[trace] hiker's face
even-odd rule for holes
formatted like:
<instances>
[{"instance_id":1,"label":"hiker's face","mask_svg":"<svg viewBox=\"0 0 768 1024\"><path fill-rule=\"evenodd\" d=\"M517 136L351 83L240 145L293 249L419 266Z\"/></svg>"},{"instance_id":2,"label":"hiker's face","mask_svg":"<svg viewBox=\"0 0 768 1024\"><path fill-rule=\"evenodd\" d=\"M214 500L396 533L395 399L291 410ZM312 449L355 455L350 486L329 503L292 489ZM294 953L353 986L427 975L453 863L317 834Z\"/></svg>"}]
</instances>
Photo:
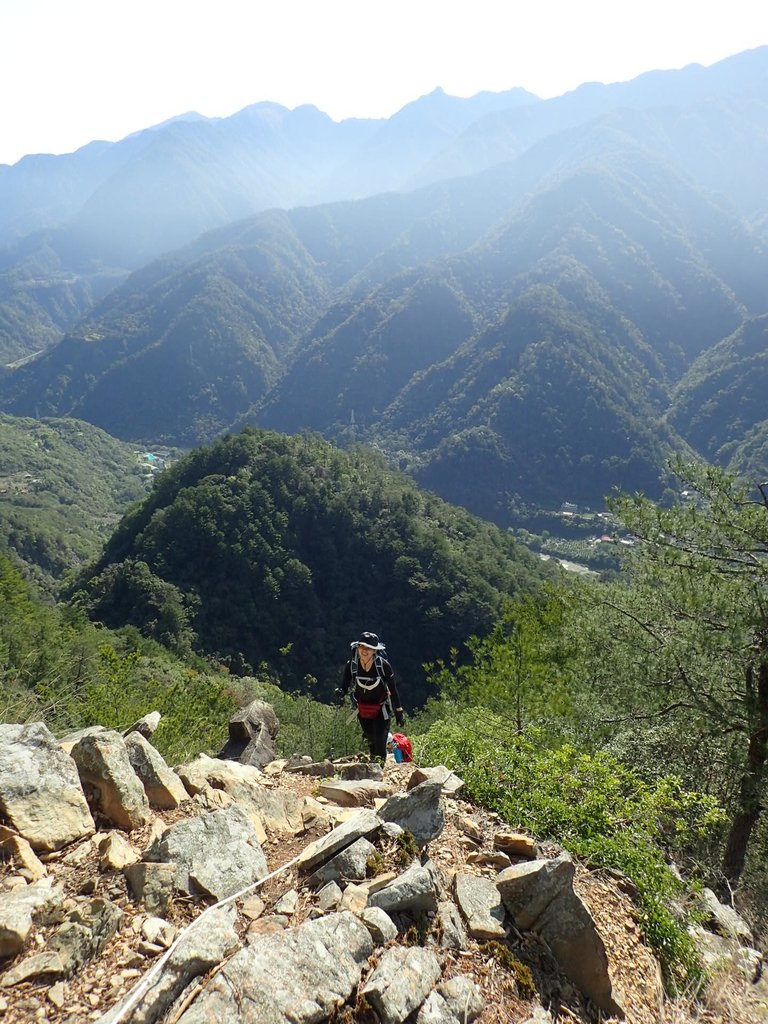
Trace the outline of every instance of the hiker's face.
<instances>
[{"instance_id":1,"label":"hiker's face","mask_svg":"<svg viewBox=\"0 0 768 1024\"><path fill-rule=\"evenodd\" d=\"M359 644L359 648L361 659L366 663L372 659L374 653L374 649L363 644Z\"/></svg>"}]
</instances>

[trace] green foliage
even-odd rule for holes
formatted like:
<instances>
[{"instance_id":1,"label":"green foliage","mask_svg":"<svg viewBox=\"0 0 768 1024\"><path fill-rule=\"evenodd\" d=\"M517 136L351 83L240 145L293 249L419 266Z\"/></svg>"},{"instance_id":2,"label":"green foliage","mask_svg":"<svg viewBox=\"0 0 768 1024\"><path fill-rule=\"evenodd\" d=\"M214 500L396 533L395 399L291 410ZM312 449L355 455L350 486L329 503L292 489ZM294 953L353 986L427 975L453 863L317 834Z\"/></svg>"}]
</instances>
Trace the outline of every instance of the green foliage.
<instances>
[{"instance_id":1,"label":"green foliage","mask_svg":"<svg viewBox=\"0 0 768 1024\"><path fill-rule=\"evenodd\" d=\"M71 420L33 420L0 415L0 550L14 559L44 592L53 593L62 577L96 556L101 545L131 502L145 496L148 489L147 474L142 469L133 446L117 441L86 422Z\"/></svg>"},{"instance_id":2,"label":"green foliage","mask_svg":"<svg viewBox=\"0 0 768 1024\"><path fill-rule=\"evenodd\" d=\"M396 851L395 855L396 863L401 867L407 867L419 856L420 849L412 833L407 829L403 829L403 831L396 836L395 843Z\"/></svg>"},{"instance_id":3,"label":"green foliage","mask_svg":"<svg viewBox=\"0 0 768 1024\"><path fill-rule=\"evenodd\" d=\"M531 999L536 993L536 988L533 976L529 967L521 962L512 952L508 946L496 941L488 941L479 944L479 950L492 958L514 978L520 996L525 999Z\"/></svg>"},{"instance_id":4,"label":"green foliage","mask_svg":"<svg viewBox=\"0 0 768 1024\"><path fill-rule=\"evenodd\" d=\"M467 644L471 657L470 663L458 665L455 650L449 665L442 662L427 666L430 681L447 700L483 707L512 718L519 732L532 725L548 724L550 731L559 727L559 723L569 712L568 670L571 653L563 642L562 621L564 605L556 589L548 588L539 600L528 597L504 604L501 616L491 632L484 638L471 637Z\"/></svg>"},{"instance_id":5,"label":"green foliage","mask_svg":"<svg viewBox=\"0 0 768 1024\"><path fill-rule=\"evenodd\" d=\"M306 694L285 692L277 683L262 677L230 677L228 689L239 705L244 705L255 699L263 700L273 708L281 725L275 747L279 756L286 757L296 754L307 754L317 761L359 753L367 750L355 713L349 708L331 707Z\"/></svg>"},{"instance_id":6,"label":"green foliage","mask_svg":"<svg viewBox=\"0 0 768 1024\"><path fill-rule=\"evenodd\" d=\"M117 634L96 627L72 609L42 605L31 598L21 577L8 560L0 557L0 722L43 721L57 735L96 724L122 731L150 710L159 710L163 718L153 740L161 752L174 763L196 756L202 750L213 754L222 747L227 737L227 723L236 706L226 675L204 671L179 661L158 645L143 641L134 631Z\"/></svg>"},{"instance_id":7,"label":"green foliage","mask_svg":"<svg viewBox=\"0 0 768 1024\"><path fill-rule=\"evenodd\" d=\"M452 720L435 724L420 740L421 757L429 763L450 765L464 780L468 795L506 820L544 839L555 839L575 855L593 864L616 868L627 874L639 888L640 924L673 985L680 986L699 969L684 919L677 919L670 908L683 894L683 885L666 865L665 854L677 854L722 823L722 813L712 798L683 790L677 778L665 778L651 786L607 754L584 754L569 744L551 750L537 733L513 734L504 718L472 707L456 714Z\"/></svg>"},{"instance_id":8,"label":"green foliage","mask_svg":"<svg viewBox=\"0 0 768 1024\"><path fill-rule=\"evenodd\" d=\"M680 502L664 508L640 496L618 498L611 504L621 523L641 540L628 560L628 577L607 587L583 588L578 615L585 665L593 688L618 719L658 723L662 718L677 723L681 733L698 735L721 751L721 794L730 796L732 823L723 860L724 875L734 884L742 870L750 835L760 817L768 766L768 625L765 596L768 579L768 501L764 489L754 492L718 468L679 462L675 464L684 496Z\"/></svg>"},{"instance_id":9,"label":"green foliage","mask_svg":"<svg viewBox=\"0 0 768 1024\"><path fill-rule=\"evenodd\" d=\"M164 473L149 498L126 516L107 545L99 563L79 584L91 615L110 624L131 623L147 635L184 634L187 623L197 636L196 649L230 666L235 673L250 673L266 664L288 690L307 690L306 677L318 679L317 695L328 697L337 684L350 642L365 628L374 629L386 639L408 708L424 700L423 662L446 655L457 640L491 628L507 596L534 590L548 573L538 560L500 530L419 490L405 477L388 470L382 458L363 448L344 453L313 435L289 437L248 428L239 435L227 435L209 448L196 449Z\"/></svg>"}]
</instances>

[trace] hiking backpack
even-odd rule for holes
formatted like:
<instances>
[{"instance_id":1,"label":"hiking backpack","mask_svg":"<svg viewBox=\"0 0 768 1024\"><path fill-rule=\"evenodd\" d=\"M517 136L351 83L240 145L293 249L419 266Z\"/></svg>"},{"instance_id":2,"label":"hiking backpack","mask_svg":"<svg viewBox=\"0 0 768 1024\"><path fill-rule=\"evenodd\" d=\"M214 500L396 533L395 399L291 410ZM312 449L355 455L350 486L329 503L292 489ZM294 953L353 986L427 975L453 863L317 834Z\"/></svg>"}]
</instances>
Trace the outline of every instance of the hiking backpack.
<instances>
[{"instance_id":1,"label":"hiking backpack","mask_svg":"<svg viewBox=\"0 0 768 1024\"><path fill-rule=\"evenodd\" d=\"M384 673L382 661L386 658L386 650L375 651L374 660L374 666L376 673L376 682L367 685L360 683L357 675L358 661L357 645L355 645L350 664L352 688L352 696L358 704L366 702L366 695L383 685L385 690L385 697L381 703L385 703L389 698L389 690Z\"/></svg>"},{"instance_id":2,"label":"hiking backpack","mask_svg":"<svg viewBox=\"0 0 768 1024\"><path fill-rule=\"evenodd\" d=\"M392 739L396 749L395 754L396 761L401 762L410 762L413 760L412 751L412 745L407 736L401 733L392 733ZM398 758L397 756L398 751L402 757Z\"/></svg>"}]
</instances>

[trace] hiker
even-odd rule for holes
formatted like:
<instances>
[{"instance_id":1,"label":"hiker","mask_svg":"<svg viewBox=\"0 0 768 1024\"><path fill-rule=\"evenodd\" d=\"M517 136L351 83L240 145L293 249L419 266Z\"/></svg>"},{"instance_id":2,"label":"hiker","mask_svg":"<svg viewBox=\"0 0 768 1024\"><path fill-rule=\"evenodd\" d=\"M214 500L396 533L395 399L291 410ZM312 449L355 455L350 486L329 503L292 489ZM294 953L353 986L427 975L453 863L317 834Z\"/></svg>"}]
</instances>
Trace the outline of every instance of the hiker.
<instances>
[{"instance_id":1,"label":"hiker","mask_svg":"<svg viewBox=\"0 0 768 1024\"><path fill-rule=\"evenodd\" d=\"M397 723L401 728L404 723L404 714L394 679L394 671L384 654L385 648L375 633L363 632L359 640L352 643L352 656L345 666L340 687L335 691L342 703L351 686L352 696L357 705L358 719L372 758L384 762L386 758L389 727L393 712Z\"/></svg>"}]
</instances>

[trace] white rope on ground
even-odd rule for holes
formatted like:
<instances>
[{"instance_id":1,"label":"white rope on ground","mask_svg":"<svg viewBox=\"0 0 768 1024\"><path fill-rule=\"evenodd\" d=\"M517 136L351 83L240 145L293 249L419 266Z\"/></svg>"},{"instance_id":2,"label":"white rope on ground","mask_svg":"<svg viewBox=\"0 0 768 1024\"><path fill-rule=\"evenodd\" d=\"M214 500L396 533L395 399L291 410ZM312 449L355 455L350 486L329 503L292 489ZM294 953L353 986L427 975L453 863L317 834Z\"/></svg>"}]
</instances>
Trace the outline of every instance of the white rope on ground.
<instances>
[{"instance_id":1,"label":"white rope on ground","mask_svg":"<svg viewBox=\"0 0 768 1024\"><path fill-rule=\"evenodd\" d=\"M170 956L189 932L212 911L228 904L242 897L293 866L302 857L303 851L294 858L256 882L208 907L179 934L168 949L131 991L116 1017L112 1019L111 1024L117 1024L125 1019L126 1012L133 1010L146 991L167 962Z\"/></svg>"}]
</instances>

